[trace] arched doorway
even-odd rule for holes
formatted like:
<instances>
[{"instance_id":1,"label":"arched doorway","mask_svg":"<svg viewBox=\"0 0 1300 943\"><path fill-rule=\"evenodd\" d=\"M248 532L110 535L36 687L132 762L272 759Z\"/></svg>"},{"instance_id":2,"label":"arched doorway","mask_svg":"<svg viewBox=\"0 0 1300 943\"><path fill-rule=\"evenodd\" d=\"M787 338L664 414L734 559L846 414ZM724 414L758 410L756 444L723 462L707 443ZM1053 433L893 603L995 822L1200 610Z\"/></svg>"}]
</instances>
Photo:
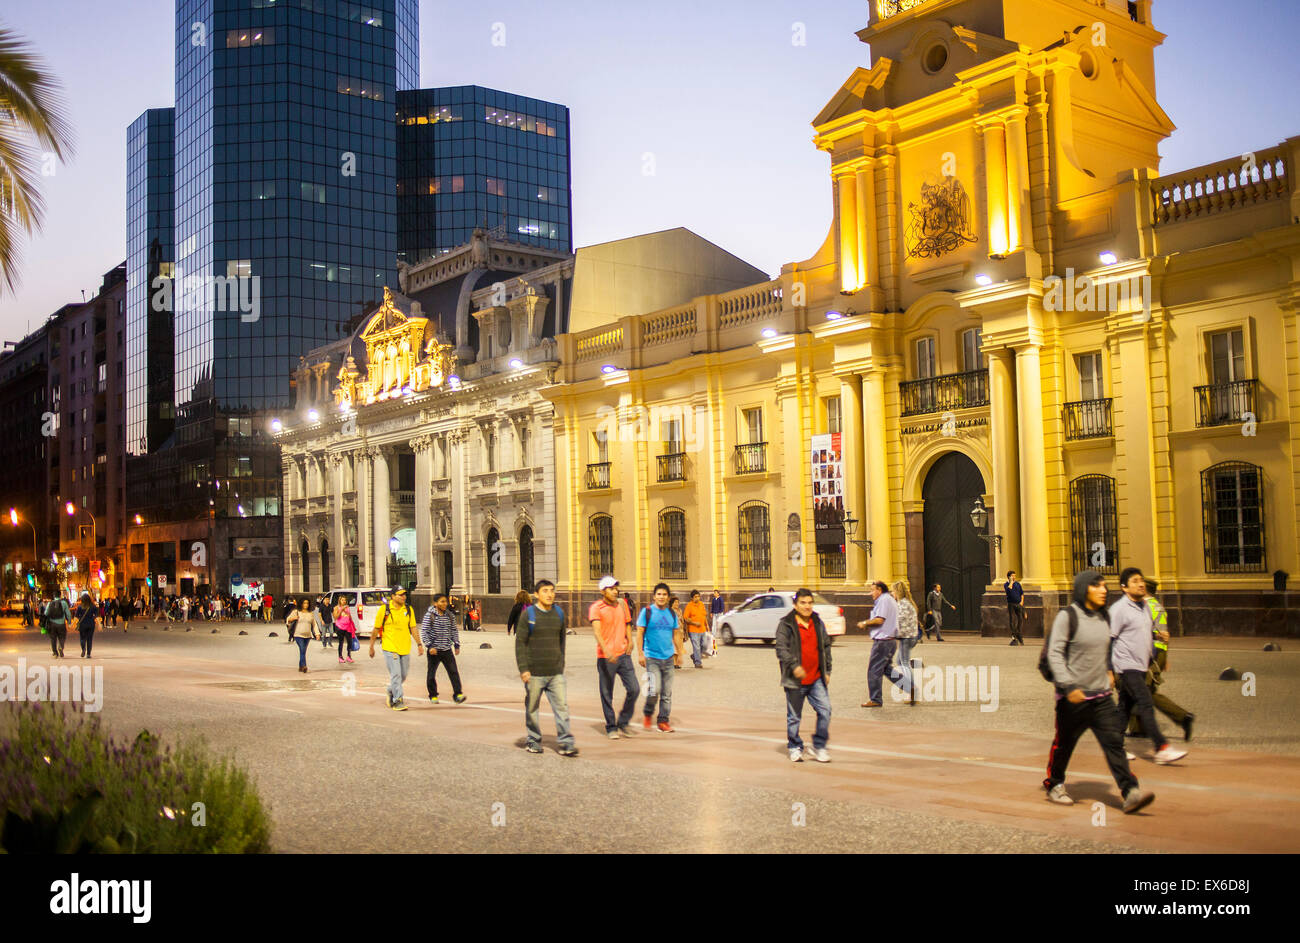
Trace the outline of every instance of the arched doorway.
<instances>
[{"instance_id":1,"label":"arched doorway","mask_svg":"<svg viewBox=\"0 0 1300 943\"><path fill-rule=\"evenodd\" d=\"M947 627L979 630L981 618L981 600L990 578L989 545L978 536L969 516L976 499L985 493L985 484L979 469L968 456L951 451L938 459L928 472L923 488L924 510L923 514L925 585L921 593L927 593L936 582L942 584L944 596L957 608L956 614L945 608L944 623ZM920 602L922 594L915 594Z\"/></svg>"},{"instance_id":2,"label":"arched doorway","mask_svg":"<svg viewBox=\"0 0 1300 943\"><path fill-rule=\"evenodd\" d=\"M487 564L487 593L494 595L500 593L500 580L502 557L504 553L504 548L501 544L498 530L492 527L488 532L486 540Z\"/></svg>"},{"instance_id":3,"label":"arched doorway","mask_svg":"<svg viewBox=\"0 0 1300 943\"><path fill-rule=\"evenodd\" d=\"M525 525L519 533L520 578L521 588L531 593L535 584L534 573L534 561L533 532L531 526Z\"/></svg>"},{"instance_id":4,"label":"arched doorway","mask_svg":"<svg viewBox=\"0 0 1300 943\"><path fill-rule=\"evenodd\" d=\"M300 548L300 559L302 578L302 592L306 593L310 592L310 547L308 542L305 538L301 543Z\"/></svg>"},{"instance_id":5,"label":"arched doorway","mask_svg":"<svg viewBox=\"0 0 1300 943\"><path fill-rule=\"evenodd\" d=\"M321 574L322 572L322 592L328 593L331 589L331 577L330 550L328 540L322 537L320 544Z\"/></svg>"}]
</instances>

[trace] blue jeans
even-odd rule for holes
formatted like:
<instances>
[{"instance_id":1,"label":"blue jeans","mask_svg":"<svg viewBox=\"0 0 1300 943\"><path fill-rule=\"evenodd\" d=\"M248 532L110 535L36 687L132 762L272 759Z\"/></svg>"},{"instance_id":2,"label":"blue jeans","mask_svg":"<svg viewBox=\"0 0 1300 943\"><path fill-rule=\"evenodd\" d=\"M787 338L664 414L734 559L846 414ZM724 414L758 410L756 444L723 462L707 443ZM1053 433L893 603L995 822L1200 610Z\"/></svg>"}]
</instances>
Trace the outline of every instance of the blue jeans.
<instances>
[{"instance_id":1,"label":"blue jeans","mask_svg":"<svg viewBox=\"0 0 1300 943\"><path fill-rule=\"evenodd\" d=\"M403 699L403 684L408 674L410 662L410 654L400 655L384 650L384 656L390 677L387 690L393 704L400 704Z\"/></svg>"},{"instance_id":2,"label":"blue jeans","mask_svg":"<svg viewBox=\"0 0 1300 943\"><path fill-rule=\"evenodd\" d=\"M526 686L525 707L525 719L528 744L540 745L542 736L539 721L539 709L542 693L545 692L555 719L558 742L562 750L574 747L575 741L571 730L567 702L567 687L565 678L563 674L550 676L531 676Z\"/></svg>"},{"instance_id":3,"label":"blue jeans","mask_svg":"<svg viewBox=\"0 0 1300 943\"><path fill-rule=\"evenodd\" d=\"M813 742L814 749L823 749L828 741L831 706L824 678L818 678L812 685L801 685L796 689L784 688L787 702L787 729L788 749L793 750L802 750L804 745L799 735L802 711L805 700L813 707L817 719Z\"/></svg>"},{"instance_id":4,"label":"blue jeans","mask_svg":"<svg viewBox=\"0 0 1300 943\"><path fill-rule=\"evenodd\" d=\"M897 639L876 639L872 641L868 670L868 682L869 700L883 704L882 691L883 686L882 679L887 671L892 682L910 693L910 675L902 672L890 665L897 648ZM899 683L901 678L904 683Z\"/></svg>"},{"instance_id":5,"label":"blue jeans","mask_svg":"<svg viewBox=\"0 0 1300 943\"><path fill-rule=\"evenodd\" d=\"M644 716L649 717L654 715L656 702L658 702L658 723L668 723L671 707L672 685L674 669L672 657L662 659L646 656L647 671L650 677L650 687L655 693L647 695L643 708Z\"/></svg>"},{"instance_id":6,"label":"blue jeans","mask_svg":"<svg viewBox=\"0 0 1300 943\"><path fill-rule=\"evenodd\" d=\"M910 664L911 656L912 651L917 643L919 637L915 636L910 638L899 638L898 643L897 662L900 672L904 674L910 679L912 675Z\"/></svg>"},{"instance_id":7,"label":"blue jeans","mask_svg":"<svg viewBox=\"0 0 1300 943\"><path fill-rule=\"evenodd\" d=\"M630 654L626 653L613 660L598 658L597 663L600 696L607 732L612 731L629 723L635 708L636 700L640 693L640 687ZM625 691L624 703L616 719L613 707L614 680L621 677Z\"/></svg>"},{"instance_id":8,"label":"blue jeans","mask_svg":"<svg viewBox=\"0 0 1300 943\"><path fill-rule=\"evenodd\" d=\"M702 667L702 659L704 648L705 633L701 632L697 633L693 632L689 634L692 651L692 656L693 662L696 667Z\"/></svg>"},{"instance_id":9,"label":"blue jeans","mask_svg":"<svg viewBox=\"0 0 1300 943\"><path fill-rule=\"evenodd\" d=\"M299 667L306 667L306 654L311 638L295 637L294 641L296 642L300 653Z\"/></svg>"}]
</instances>

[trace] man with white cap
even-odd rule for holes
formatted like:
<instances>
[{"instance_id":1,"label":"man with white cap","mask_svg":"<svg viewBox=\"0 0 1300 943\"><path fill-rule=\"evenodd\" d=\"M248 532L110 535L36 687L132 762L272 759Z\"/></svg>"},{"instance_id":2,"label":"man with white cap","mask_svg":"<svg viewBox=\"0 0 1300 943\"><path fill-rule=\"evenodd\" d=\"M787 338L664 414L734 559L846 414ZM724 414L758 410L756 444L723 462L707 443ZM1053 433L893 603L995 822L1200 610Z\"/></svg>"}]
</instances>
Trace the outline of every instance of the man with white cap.
<instances>
[{"instance_id":1,"label":"man with white cap","mask_svg":"<svg viewBox=\"0 0 1300 943\"><path fill-rule=\"evenodd\" d=\"M588 619L592 627L597 643L597 666L600 694L608 738L616 740L631 733L630 722L640 690L629 649L629 626L632 620L627 604L619 595L619 581L610 574L598 581L601 597L589 607ZM614 677L621 677L625 690L625 699L621 710L616 718L613 708Z\"/></svg>"}]
</instances>

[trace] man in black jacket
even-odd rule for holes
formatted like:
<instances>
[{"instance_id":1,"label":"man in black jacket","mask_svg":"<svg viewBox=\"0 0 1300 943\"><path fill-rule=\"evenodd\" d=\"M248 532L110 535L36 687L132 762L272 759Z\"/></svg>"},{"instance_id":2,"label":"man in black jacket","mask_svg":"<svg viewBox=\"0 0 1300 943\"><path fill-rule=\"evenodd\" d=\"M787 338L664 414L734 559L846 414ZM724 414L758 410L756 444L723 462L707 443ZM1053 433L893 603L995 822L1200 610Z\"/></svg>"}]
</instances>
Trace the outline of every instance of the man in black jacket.
<instances>
[{"instance_id":1,"label":"man in black jacket","mask_svg":"<svg viewBox=\"0 0 1300 943\"><path fill-rule=\"evenodd\" d=\"M820 616L813 610L813 595L811 589L801 588L796 592L794 608L781 619L776 629L775 646L787 702L787 735L790 762L802 762L804 745L799 733L802 711L805 699L814 707L817 719L812 755L818 762L831 762L827 749L831 708L827 685L832 666L830 640Z\"/></svg>"}]
</instances>

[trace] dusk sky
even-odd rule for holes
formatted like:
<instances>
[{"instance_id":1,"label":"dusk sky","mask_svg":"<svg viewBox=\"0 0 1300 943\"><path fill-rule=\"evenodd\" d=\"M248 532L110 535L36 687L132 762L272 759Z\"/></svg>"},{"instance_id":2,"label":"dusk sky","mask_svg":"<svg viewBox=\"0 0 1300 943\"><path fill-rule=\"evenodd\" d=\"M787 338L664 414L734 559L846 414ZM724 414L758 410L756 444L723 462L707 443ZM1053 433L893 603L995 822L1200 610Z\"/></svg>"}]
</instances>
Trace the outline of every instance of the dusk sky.
<instances>
[{"instance_id":1,"label":"dusk sky","mask_svg":"<svg viewBox=\"0 0 1300 943\"><path fill-rule=\"evenodd\" d=\"M678 226L687 227L770 273L813 254L826 236L832 213L827 156L812 147L810 121L869 53L853 34L868 22L867 2L768 0L530 2L498 0L462 5L421 0L421 86L477 84L563 103L571 108L574 244L580 246ZM77 141L75 158L44 181L48 212L45 228L24 247L17 295L0 294L0 339L17 340L65 303L95 292L103 273L125 258L125 141L127 125L146 108L173 106L174 0L46 0L5 6L0 19L27 39L63 84ZM1276 144L1300 131L1300 59L1292 45L1300 19L1296 0L1155 0L1153 22L1168 38L1157 54L1157 97L1179 129L1162 147L1163 170L1171 172ZM791 44L796 22L806 25L807 46ZM643 154L654 154L655 176L642 174ZM505 46L492 45L493 27L505 24Z\"/></svg>"}]
</instances>

